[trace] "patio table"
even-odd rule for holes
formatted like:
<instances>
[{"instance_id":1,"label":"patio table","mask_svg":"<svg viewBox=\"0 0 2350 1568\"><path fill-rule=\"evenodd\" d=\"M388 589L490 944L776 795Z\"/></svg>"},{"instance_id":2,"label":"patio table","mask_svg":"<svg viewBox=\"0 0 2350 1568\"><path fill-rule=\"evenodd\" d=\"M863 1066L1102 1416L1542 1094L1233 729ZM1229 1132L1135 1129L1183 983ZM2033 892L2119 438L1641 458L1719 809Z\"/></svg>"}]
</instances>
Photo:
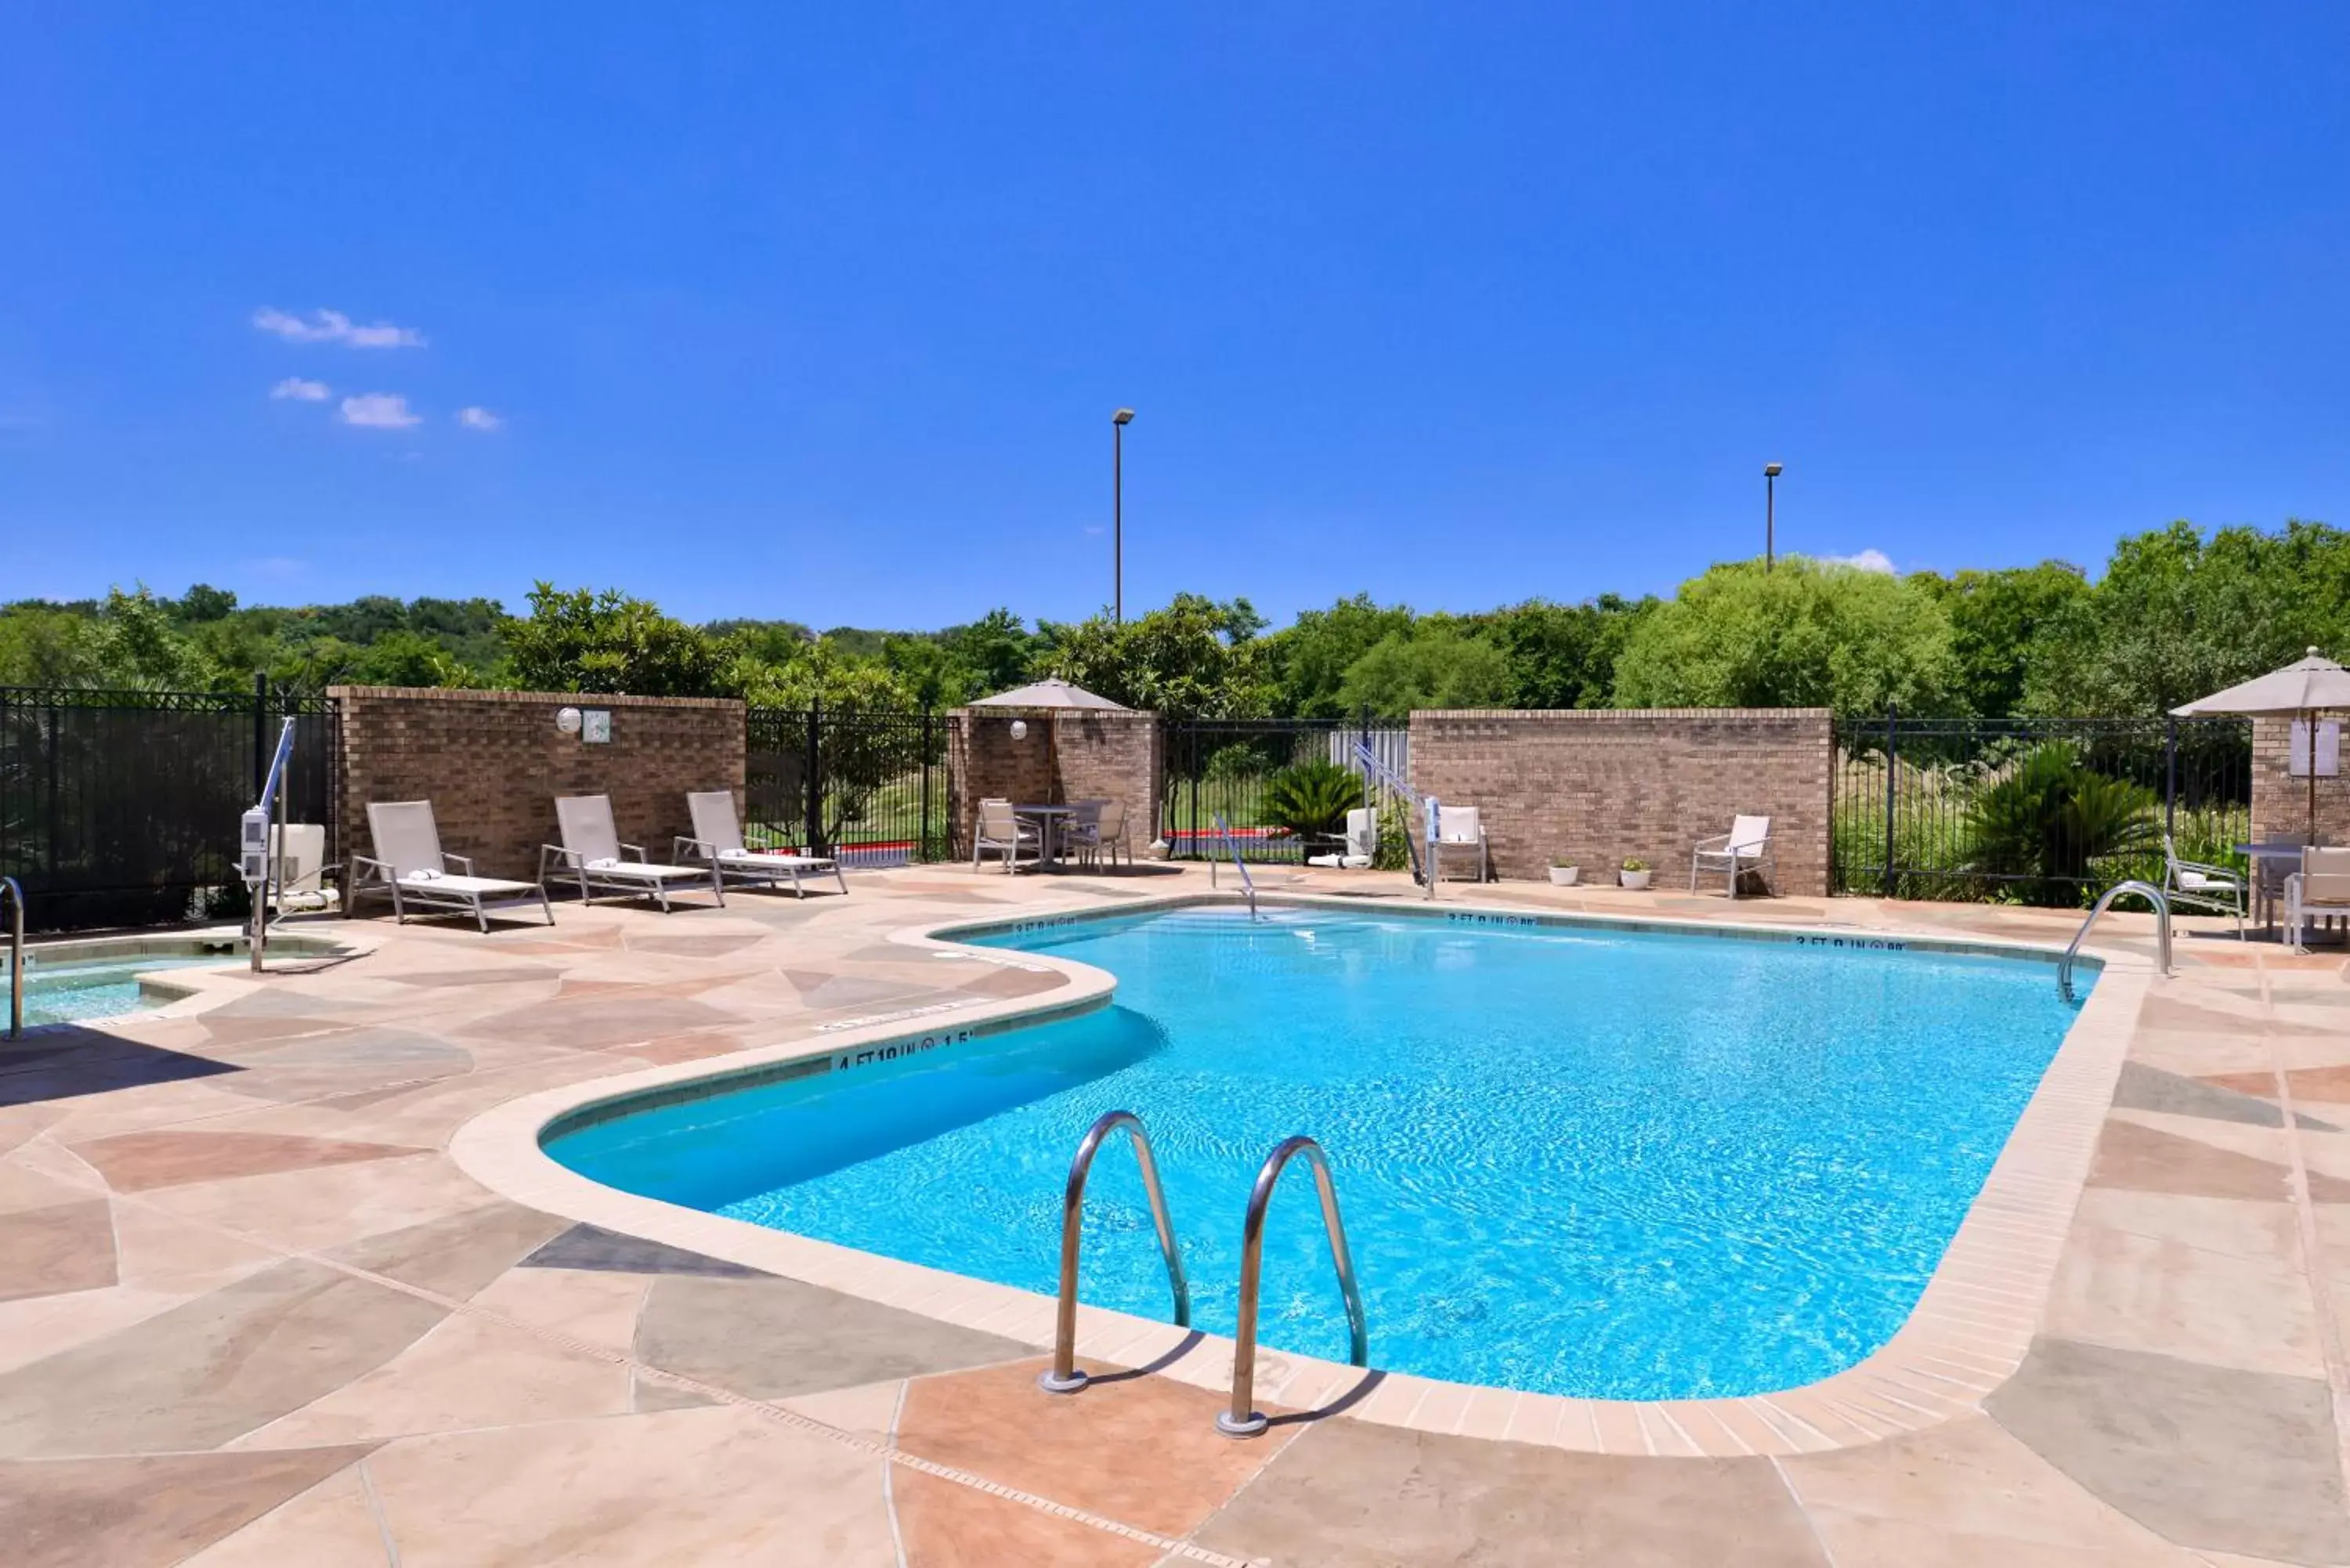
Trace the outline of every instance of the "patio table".
<instances>
[{"instance_id":1,"label":"patio table","mask_svg":"<svg viewBox=\"0 0 2350 1568\"><path fill-rule=\"evenodd\" d=\"M1048 864L1057 865L1060 847L1059 822L1075 815L1075 806L1041 804L1014 804L1014 818L1029 820L1036 826L1038 834L1038 866L1040 869Z\"/></svg>"}]
</instances>

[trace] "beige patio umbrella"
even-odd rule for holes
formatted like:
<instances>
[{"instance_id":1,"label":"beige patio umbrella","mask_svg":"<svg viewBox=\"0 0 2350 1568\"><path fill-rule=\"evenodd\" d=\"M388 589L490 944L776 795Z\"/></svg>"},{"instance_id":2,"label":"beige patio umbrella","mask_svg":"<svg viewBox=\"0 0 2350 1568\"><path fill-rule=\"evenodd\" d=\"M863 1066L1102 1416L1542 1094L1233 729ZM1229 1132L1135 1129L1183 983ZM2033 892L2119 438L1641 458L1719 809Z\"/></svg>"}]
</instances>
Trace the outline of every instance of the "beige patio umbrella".
<instances>
[{"instance_id":1,"label":"beige patio umbrella","mask_svg":"<svg viewBox=\"0 0 2350 1568\"><path fill-rule=\"evenodd\" d=\"M1133 711L1123 705L1056 677L1051 678L979 700L971 705L1038 709ZM1055 728L1048 722L1045 738L1052 796L1061 794Z\"/></svg>"},{"instance_id":2,"label":"beige patio umbrella","mask_svg":"<svg viewBox=\"0 0 2350 1568\"><path fill-rule=\"evenodd\" d=\"M979 700L972 705L1059 709L1082 709L1132 711L1123 705L1058 678L1052 678Z\"/></svg>"},{"instance_id":3,"label":"beige patio umbrella","mask_svg":"<svg viewBox=\"0 0 2350 1568\"><path fill-rule=\"evenodd\" d=\"M2316 805L2316 716L2320 711L2350 710L2350 670L2323 656L2312 646L2303 660L2172 710L2176 717L2230 715L2301 719L2309 738L2308 797L2308 836L2314 842Z\"/></svg>"}]
</instances>

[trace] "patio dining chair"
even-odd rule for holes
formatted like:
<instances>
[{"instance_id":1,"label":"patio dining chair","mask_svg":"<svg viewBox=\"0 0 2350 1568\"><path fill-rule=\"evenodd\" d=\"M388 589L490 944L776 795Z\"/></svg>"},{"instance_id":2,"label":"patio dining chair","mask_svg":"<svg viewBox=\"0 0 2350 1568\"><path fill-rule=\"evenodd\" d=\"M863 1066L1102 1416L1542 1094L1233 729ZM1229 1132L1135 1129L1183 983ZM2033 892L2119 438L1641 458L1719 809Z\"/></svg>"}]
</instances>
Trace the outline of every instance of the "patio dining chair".
<instances>
[{"instance_id":1,"label":"patio dining chair","mask_svg":"<svg viewBox=\"0 0 2350 1568\"><path fill-rule=\"evenodd\" d=\"M1101 826L1105 810L1109 803L1103 800L1084 800L1071 803L1071 815L1062 824L1060 840L1064 854L1072 857L1082 867L1097 867L1102 850Z\"/></svg>"},{"instance_id":2,"label":"patio dining chair","mask_svg":"<svg viewBox=\"0 0 2350 1568\"><path fill-rule=\"evenodd\" d=\"M1701 870L1721 870L1727 872L1729 898L1737 899L1742 877L1751 873L1767 881L1766 869L1774 867L1771 833L1771 816L1736 815L1731 832L1700 841L1693 852L1690 889L1694 894Z\"/></svg>"},{"instance_id":3,"label":"patio dining chair","mask_svg":"<svg viewBox=\"0 0 2350 1568\"><path fill-rule=\"evenodd\" d=\"M2181 860L2177 853L2172 836L2166 833L2162 840L2166 864L2164 891L2170 905L2201 909L2234 917L2240 940L2243 939L2247 909L2247 883L2242 877L2220 867Z\"/></svg>"},{"instance_id":4,"label":"patio dining chair","mask_svg":"<svg viewBox=\"0 0 2350 1568\"><path fill-rule=\"evenodd\" d=\"M2320 917L2331 923L2336 919L2350 919L2350 848L2313 846L2304 849L2301 867L2284 880L2288 930L2295 949L2306 950L2307 927Z\"/></svg>"},{"instance_id":5,"label":"patio dining chair","mask_svg":"<svg viewBox=\"0 0 2350 1568\"><path fill-rule=\"evenodd\" d=\"M798 898L806 897L803 878L810 875L833 874L843 894L848 890L838 857L759 852L747 847L738 821L733 791L688 792L687 802L694 833L673 839L672 855L681 862L694 860L712 867L721 881L743 886L775 888L788 882Z\"/></svg>"},{"instance_id":6,"label":"patio dining chair","mask_svg":"<svg viewBox=\"0 0 2350 1568\"><path fill-rule=\"evenodd\" d=\"M979 870L983 853L993 850L1001 854L1007 876L1014 872L1019 853L1024 849L1041 857L1041 837L1035 828L1018 820L1010 799L982 798L973 839L972 870Z\"/></svg>"},{"instance_id":7,"label":"patio dining chair","mask_svg":"<svg viewBox=\"0 0 2350 1568\"><path fill-rule=\"evenodd\" d=\"M696 867L650 863L641 846L619 842L608 795L556 798L560 846L541 845L539 874L542 888L552 873L577 883L583 902L594 902L598 890L620 898L653 898L664 914L671 912L671 888L710 888L716 905L723 907L723 890L717 865Z\"/></svg>"}]
</instances>

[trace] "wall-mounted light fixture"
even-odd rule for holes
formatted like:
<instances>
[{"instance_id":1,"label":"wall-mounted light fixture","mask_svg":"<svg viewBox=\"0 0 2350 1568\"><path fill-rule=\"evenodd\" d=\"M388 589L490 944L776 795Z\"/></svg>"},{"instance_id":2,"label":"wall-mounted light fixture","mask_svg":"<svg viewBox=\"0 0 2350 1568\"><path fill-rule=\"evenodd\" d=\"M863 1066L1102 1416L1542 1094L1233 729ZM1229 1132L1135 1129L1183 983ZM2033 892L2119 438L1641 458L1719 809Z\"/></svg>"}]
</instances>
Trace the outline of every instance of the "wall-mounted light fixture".
<instances>
[{"instance_id":1,"label":"wall-mounted light fixture","mask_svg":"<svg viewBox=\"0 0 2350 1568\"><path fill-rule=\"evenodd\" d=\"M577 735L582 727L582 717L580 710L575 707L567 706L558 710L556 715L556 725L559 732L567 735Z\"/></svg>"},{"instance_id":2,"label":"wall-mounted light fixture","mask_svg":"<svg viewBox=\"0 0 2350 1568\"><path fill-rule=\"evenodd\" d=\"M1023 741L1027 737L1028 726L1024 720L1014 719L1010 725L1010 733L1013 741Z\"/></svg>"}]
</instances>

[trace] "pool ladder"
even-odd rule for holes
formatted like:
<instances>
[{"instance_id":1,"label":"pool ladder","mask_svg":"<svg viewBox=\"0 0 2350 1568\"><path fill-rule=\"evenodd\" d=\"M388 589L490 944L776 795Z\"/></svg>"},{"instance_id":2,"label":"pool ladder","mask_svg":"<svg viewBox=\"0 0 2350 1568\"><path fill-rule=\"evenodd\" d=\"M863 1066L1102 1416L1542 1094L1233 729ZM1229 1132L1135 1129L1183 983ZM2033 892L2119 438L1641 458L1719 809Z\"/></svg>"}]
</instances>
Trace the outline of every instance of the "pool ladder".
<instances>
[{"instance_id":1,"label":"pool ladder","mask_svg":"<svg viewBox=\"0 0 2350 1568\"><path fill-rule=\"evenodd\" d=\"M1303 1153L1313 1168L1326 1232L1348 1322L1350 1365L1367 1367L1367 1340L1364 1309L1327 1158L1315 1139L1302 1135L1287 1138L1272 1152L1255 1179L1246 1213L1230 1408L1217 1415L1216 1428L1228 1437L1245 1438L1265 1431L1269 1419L1253 1407L1253 1384L1263 1230L1271 1199L1288 1161ZM1084 1189L1096 1154L1112 1131L1126 1130L1136 1150L1172 1293L1176 1325L1190 1327L1190 1293L1148 1134L1135 1114L1118 1109L1100 1116L1080 1142L1066 1184L1055 1349L1052 1367L1038 1376L1039 1386L1053 1394L1072 1394L1087 1386L1089 1376L1075 1366L1077 1272Z\"/></svg>"},{"instance_id":2,"label":"pool ladder","mask_svg":"<svg viewBox=\"0 0 2350 1568\"><path fill-rule=\"evenodd\" d=\"M13 1040L20 1037L23 1031L25 918L24 897L21 887L14 877L0 876L0 900L7 904L12 913L9 939L9 980L10 1020L6 1037Z\"/></svg>"},{"instance_id":3,"label":"pool ladder","mask_svg":"<svg viewBox=\"0 0 2350 1568\"><path fill-rule=\"evenodd\" d=\"M2160 972L2167 977L2172 972L2172 935L2168 900L2161 889L2147 882L2132 878L2116 884L2100 895L2058 964L2057 985L2061 998L2068 1003L2076 1000L2072 979L2076 955L2095 922L2117 897L2132 893L2144 898L2153 906L2158 918L2158 961Z\"/></svg>"},{"instance_id":4,"label":"pool ladder","mask_svg":"<svg viewBox=\"0 0 2350 1568\"><path fill-rule=\"evenodd\" d=\"M1248 905L1252 922L1262 919L1258 909L1256 890L1246 864L1241 856L1223 815L1218 812L1212 818L1220 835L1223 846L1238 871ZM1211 857L1211 888L1217 885L1218 862Z\"/></svg>"}]
</instances>

